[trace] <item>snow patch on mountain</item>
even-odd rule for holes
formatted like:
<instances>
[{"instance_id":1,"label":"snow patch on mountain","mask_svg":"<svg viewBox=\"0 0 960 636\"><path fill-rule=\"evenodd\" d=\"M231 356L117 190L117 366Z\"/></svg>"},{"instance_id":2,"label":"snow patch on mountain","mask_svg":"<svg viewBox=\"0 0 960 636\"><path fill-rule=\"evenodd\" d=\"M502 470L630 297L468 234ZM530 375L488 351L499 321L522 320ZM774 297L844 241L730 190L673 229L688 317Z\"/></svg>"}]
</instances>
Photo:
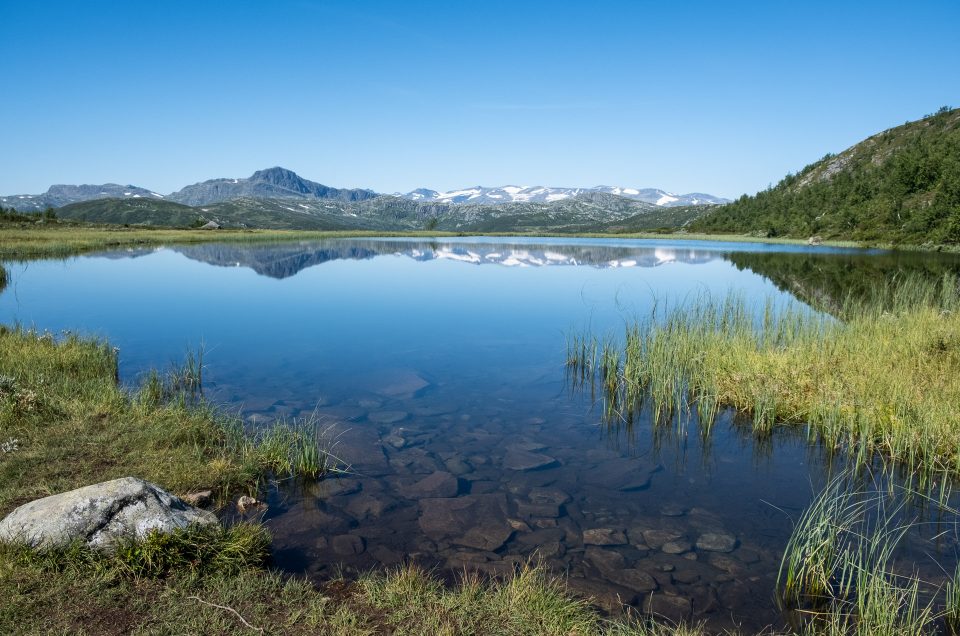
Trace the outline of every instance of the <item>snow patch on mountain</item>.
<instances>
[{"instance_id":1,"label":"snow patch on mountain","mask_svg":"<svg viewBox=\"0 0 960 636\"><path fill-rule=\"evenodd\" d=\"M396 193L395 196L418 202L464 204L496 204L530 202L555 202L591 192L602 192L649 203L663 207L707 204L711 205L727 203L727 199L701 193L677 194L654 188L639 188L612 186L597 186L590 188L579 188L507 185L498 187L487 187L479 186L443 192L425 188L419 188L407 193Z\"/></svg>"}]
</instances>

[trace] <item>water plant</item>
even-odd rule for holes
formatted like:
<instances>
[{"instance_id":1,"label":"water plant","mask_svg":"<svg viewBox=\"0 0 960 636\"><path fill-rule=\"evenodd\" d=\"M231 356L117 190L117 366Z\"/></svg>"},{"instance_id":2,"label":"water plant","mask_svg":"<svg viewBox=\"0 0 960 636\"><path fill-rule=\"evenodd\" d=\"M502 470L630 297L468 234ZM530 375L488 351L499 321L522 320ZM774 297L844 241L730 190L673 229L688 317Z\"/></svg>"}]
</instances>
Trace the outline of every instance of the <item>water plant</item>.
<instances>
[{"instance_id":1,"label":"water plant","mask_svg":"<svg viewBox=\"0 0 960 636\"><path fill-rule=\"evenodd\" d=\"M784 553L777 579L778 600L795 620L794 629L805 634L850 634L877 635L924 634L934 632L941 620L952 626L956 611L956 578L943 586L942 612L936 611L938 587L921 580L912 562L898 563L895 555L907 534L920 528L922 524L915 513L918 508L930 507L954 517L957 513L929 494L876 478L864 479L850 471L843 471L829 482L798 521Z\"/></svg>"},{"instance_id":2,"label":"water plant","mask_svg":"<svg viewBox=\"0 0 960 636\"><path fill-rule=\"evenodd\" d=\"M917 468L929 477L943 472L960 473L960 289L957 276L950 273L935 281L911 276L894 278L868 298L846 298L835 316L815 312L798 303L753 302L735 293L719 299L703 295L672 307L660 302L647 319L630 324L618 346L618 360L613 360L608 345L600 359L594 352L610 339L579 335L568 341L568 370L584 385L601 387L607 421L629 421L647 406L655 423L685 426L692 420L709 430L721 407L730 407L750 416L757 436L769 436L777 425L801 425L830 451L845 450L854 462L867 465L877 455L909 469Z\"/></svg>"}]
</instances>

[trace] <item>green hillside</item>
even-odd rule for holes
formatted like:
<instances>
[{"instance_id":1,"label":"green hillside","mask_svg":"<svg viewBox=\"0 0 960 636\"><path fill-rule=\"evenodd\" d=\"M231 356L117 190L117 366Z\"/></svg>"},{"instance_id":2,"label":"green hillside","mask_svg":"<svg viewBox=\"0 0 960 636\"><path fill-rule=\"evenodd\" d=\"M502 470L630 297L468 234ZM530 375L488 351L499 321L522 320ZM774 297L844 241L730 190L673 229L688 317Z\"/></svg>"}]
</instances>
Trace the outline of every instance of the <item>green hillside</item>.
<instances>
[{"instance_id":1,"label":"green hillside","mask_svg":"<svg viewBox=\"0 0 960 636\"><path fill-rule=\"evenodd\" d=\"M797 173L789 175L772 188L721 207L693 222L690 231L744 233L801 238L818 235L824 238L915 244L960 244L960 109L943 108L935 114L877 134L837 155L828 155Z\"/></svg>"}]
</instances>

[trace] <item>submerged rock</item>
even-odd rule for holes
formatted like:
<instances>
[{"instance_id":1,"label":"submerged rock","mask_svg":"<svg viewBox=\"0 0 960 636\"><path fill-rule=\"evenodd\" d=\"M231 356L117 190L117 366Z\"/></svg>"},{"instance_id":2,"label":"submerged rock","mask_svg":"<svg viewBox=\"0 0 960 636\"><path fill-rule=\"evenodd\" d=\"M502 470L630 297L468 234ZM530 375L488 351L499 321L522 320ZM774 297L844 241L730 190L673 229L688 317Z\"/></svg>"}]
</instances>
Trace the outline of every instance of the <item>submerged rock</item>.
<instances>
[{"instance_id":1,"label":"submerged rock","mask_svg":"<svg viewBox=\"0 0 960 636\"><path fill-rule=\"evenodd\" d=\"M737 542L736 538L732 535L724 533L706 533L699 536L696 542L696 546L699 550L724 553L732 552L736 546Z\"/></svg>"},{"instance_id":2,"label":"submerged rock","mask_svg":"<svg viewBox=\"0 0 960 636\"><path fill-rule=\"evenodd\" d=\"M523 471L535 470L554 466L558 463L555 458L539 453L532 452L524 450L509 450L506 455L503 463L504 467L510 470Z\"/></svg>"},{"instance_id":3,"label":"submerged rock","mask_svg":"<svg viewBox=\"0 0 960 636\"><path fill-rule=\"evenodd\" d=\"M428 498L420 500L420 510L419 525L425 534L434 541L446 541L452 544L481 550L494 551L504 545L514 531L508 520L506 498L502 495L491 494L487 495L471 495L449 498Z\"/></svg>"},{"instance_id":4,"label":"submerged rock","mask_svg":"<svg viewBox=\"0 0 960 636\"><path fill-rule=\"evenodd\" d=\"M152 531L169 532L195 524L208 525L219 523L216 516L210 512L191 507L181 500L153 484L134 477L127 477L84 487L36 500L20 506L0 522L0 540L9 542L18 541L34 547L62 547L78 540L85 542L89 547L109 550L119 540L127 538L142 538Z\"/></svg>"},{"instance_id":5,"label":"submerged rock","mask_svg":"<svg viewBox=\"0 0 960 636\"><path fill-rule=\"evenodd\" d=\"M458 491L458 479L450 473L442 471L436 471L424 478L412 484L401 489L402 494L408 498L414 499L429 498L450 498L455 497Z\"/></svg>"},{"instance_id":6,"label":"submerged rock","mask_svg":"<svg viewBox=\"0 0 960 636\"><path fill-rule=\"evenodd\" d=\"M627 544L627 539L625 534L622 530L610 528L596 528L583 530L583 543L587 545L610 546Z\"/></svg>"}]
</instances>

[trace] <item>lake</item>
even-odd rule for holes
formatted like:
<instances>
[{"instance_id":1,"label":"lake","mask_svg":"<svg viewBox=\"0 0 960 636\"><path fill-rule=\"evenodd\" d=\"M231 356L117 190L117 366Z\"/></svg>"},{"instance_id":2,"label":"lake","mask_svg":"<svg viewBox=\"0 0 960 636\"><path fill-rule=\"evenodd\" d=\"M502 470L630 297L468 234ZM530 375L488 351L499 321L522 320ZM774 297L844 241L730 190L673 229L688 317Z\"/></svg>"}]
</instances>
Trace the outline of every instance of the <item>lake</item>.
<instances>
[{"instance_id":1,"label":"lake","mask_svg":"<svg viewBox=\"0 0 960 636\"><path fill-rule=\"evenodd\" d=\"M334 442L333 453L351 466L347 475L306 486L271 483L266 521L274 536L274 563L283 569L322 579L415 560L451 578L465 570L504 575L533 557L568 579L571 588L612 607L620 600L674 618L691 616L719 629L737 624L751 630L783 621L774 602L774 585L782 552L795 521L835 467L801 430L778 429L771 440L757 441L732 412L723 413L707 444L692 429L657 435L643 416L627 430L603 425L601 403L587 390L572 390L565 367L567 337L586 331L620 337L626 322L647 317L654 306L735 292L759 303L809 302L817 312L900 271L933 275L960 268L954 257L819 247L674 240L462 238L453 239L338 239L270 244L208 244L113 251L60 260L5 264L12 280L0 296L0 322L102 336L120 349L121 379L132 387L149 368L164 369L202 347L207 398L242 416L250 427L266 427L279 418L314 418ZM942 537L935 543L919 532L906 548L919 565L925 554L952 572L955 544Z\"/></svg>"}]
</instances>

